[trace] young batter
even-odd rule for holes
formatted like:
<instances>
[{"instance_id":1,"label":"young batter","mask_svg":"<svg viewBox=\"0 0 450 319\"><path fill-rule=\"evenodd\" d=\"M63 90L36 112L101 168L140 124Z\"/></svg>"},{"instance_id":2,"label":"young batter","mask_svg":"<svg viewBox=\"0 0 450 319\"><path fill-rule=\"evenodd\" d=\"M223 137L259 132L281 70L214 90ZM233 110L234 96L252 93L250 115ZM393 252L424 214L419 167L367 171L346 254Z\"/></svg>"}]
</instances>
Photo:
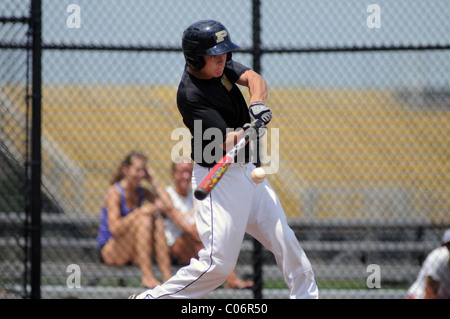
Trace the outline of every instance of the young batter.
<instances>
[{"instance_id":1,"label":"young batter","mask_svg":"<svg viewBox=\"0 0 450 319\"><path fill-rule=\"evenodd\" d=\"M173 277L161 285L132 297L153 299L162 298L201 298L222 284L235 268L243 239L246 232L258 240L274 254L277 263L283 273L292 298L318 298L318 290L311 265L294 234L287 223L285 215L277 196L267 181L259 184L254 184L249 174L255 167L249 160L248 148L243 162L232 164L210 195L202 201L197 201L196 225L204 247L199 253L199 259L192 259L189 265L180 269ZM265 104L267 93L267 87L263 78L255 72L239 63L232 60L231 51L239 47L231 42L227 29L217 21L208 20L195 23L184 30L182 42L186 65L178 90L177 103L185 125L190 129L192 136L192 158L194 162L192 185L194 189L207 174L209 170L244 134L242 127L253 120L260 119L266 124L270 121L272 114ZM249 88L250 96L250 109L247 105L236 83Z\"/></svg>"}]
</instances>

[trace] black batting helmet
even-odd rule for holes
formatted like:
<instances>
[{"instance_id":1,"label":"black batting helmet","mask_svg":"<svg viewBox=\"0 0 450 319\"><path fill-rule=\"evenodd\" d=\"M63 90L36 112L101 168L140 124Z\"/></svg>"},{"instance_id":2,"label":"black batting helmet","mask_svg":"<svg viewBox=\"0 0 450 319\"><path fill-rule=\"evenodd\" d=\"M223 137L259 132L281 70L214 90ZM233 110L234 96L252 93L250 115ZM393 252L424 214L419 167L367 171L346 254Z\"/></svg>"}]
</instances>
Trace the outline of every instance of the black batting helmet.
<instances>
[{"instance_id":1,"label":"black batting helmet","mask_svg":"<svg viewBox=\"0 0 450 319\"><path fill-rule=\"evenodd\" d=\"M239 47L233 43L232 43L228 32L224 25L217 21L211 20L202 20L191 25L183 32L182 43L182 47L186 62L189 67L196 71L201 70L205 64L203 56L219 55L224 53L228 53L227 60L231 59L231 52Z\"/></svg>"}]
</instances>

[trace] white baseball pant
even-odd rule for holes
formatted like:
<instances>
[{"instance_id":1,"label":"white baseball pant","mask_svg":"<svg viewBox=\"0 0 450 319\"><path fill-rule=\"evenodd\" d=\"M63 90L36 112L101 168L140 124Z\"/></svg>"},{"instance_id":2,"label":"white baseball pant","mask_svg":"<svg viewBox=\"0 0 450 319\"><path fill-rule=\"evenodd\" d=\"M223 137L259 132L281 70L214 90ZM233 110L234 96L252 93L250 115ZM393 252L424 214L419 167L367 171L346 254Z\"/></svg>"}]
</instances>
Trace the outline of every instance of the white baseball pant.
<instances>
[{"instance_id":1,"label":"white baseball pant","mask_svg":"<svg viewBox=\"0 0 450 319\"><path fill-rule=\"evenodd\" d=\"M201 298L222 284L235 268L245 232L249 233L274 254L278 266L283 273L286 283L290 290L290 298L303 299L307 298L318 299L318 290L311 265L293 232L288 225L283 209L276 194L267 181L256 185L252 180L250 174L255 167L253 164L232 164L208 197L202 201L197 201L196 225L204 247L199 253L199 259L191 259L190 264L182 268L170 279L158 287L146 291L140 294L138 298L158 299L163 298ZM208 173L208 169L195 163L191 182L194 189Z\"/></svg>"}]
</instances>

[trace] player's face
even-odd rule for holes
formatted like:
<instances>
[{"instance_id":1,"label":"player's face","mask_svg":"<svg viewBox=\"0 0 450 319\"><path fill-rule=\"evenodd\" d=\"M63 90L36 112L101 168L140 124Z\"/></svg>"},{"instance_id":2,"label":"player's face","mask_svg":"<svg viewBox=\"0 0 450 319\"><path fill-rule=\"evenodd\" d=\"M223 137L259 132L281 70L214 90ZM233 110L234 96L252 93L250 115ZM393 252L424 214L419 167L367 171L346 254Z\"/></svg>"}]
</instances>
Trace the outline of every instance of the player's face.
<instances>
[{"instance_id":1,"label":"player's face","mask_svg":"<svg viewBox=\"0 0 450 319\"><path fill-rule=\"evenodd\" d=\"M211 56L204 56L205 61L205 65L201 70L204 74L206 76L210 78L219 77L221 77L226 63L227 53L219 55Z\"/></svg>"}]
</instances>

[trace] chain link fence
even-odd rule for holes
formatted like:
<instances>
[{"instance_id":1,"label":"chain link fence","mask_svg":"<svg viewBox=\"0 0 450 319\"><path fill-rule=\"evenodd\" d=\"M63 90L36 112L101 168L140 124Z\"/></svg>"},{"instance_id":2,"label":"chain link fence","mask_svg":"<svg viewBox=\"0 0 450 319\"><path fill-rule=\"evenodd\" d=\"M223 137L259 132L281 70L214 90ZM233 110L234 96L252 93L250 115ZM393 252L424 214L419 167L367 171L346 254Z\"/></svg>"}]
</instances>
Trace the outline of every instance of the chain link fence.
<instances>
[{"instance_id":1,"label":"chain link fence","mask_svg":"<svg viewBox=\"0 0 450 319\"><path fill-rule=\"evenodd\" d=\"M7 47L1 49L0 54L0 212L1 223L0 234L1 247L0 252L0 271L1 275L0 284L0 296L5 298L19 296L6 290L10 289L23 292L23 296L27 294L26 283L28 279L25 269L29 258L29 240L26 226L29 221L29 125L30 111L29 90L30 58L28 50L17 50ZM29 7L27 3L10 3L6 5L1 3L0 37L2 44L16 44L26 46L29 42L29 38L27 21L29 14ZM10 270L21 269L17 272Z\"/></svg>"},{"instance_id":2,"label":"chain link fence","mask_svg":"<svg viewBox=\"0 0 450 319\"><path fill-rule=\"evenodd\" d=\"M145 154L156 179L165 187L175 184L171 174L172 152L181 137L172 133L184 126L176 106L176 91L184 66L184 59L180 49L182 31L190 24L200 19L217 19L227 27L234 42L242 48L232 57L251 68L258 57L260 70L269 87L268 104L274 113L267 139L268 151L263 160L278 171L267 177L280 198L291 225L312 263L322 298L406 298L428 254L440 245L444 231L449 228L450 90L450 37L448 33L450 8L445 1L367 1L349 0L332 3L328 1L194 1L124 1L43 0L42 5L42 232L41 293L43 298L123 298L141 291L141 269L134 265L113 266L99 260L97 237L103 200L115 169L131 150L140 150ZM27 297L29 288L28 189L29 185L30 45L28 22L30 6L26 1L7 0L0 3L0 114L1 118L0 187L0 298ZM271 253L262 250L263 298L288 298L287 287ZM238 277L248 280L254 279L252 240L246 236L236 270ZM225 285L206 296L210 298L254 298L254 291L229 289ZM255 47L255 20L261 24L260 47ZM164 280L155 257L153 267L156 278ZM170 269L174 272L181 266L173 262Z\"/></svg>"}]
</instances>

